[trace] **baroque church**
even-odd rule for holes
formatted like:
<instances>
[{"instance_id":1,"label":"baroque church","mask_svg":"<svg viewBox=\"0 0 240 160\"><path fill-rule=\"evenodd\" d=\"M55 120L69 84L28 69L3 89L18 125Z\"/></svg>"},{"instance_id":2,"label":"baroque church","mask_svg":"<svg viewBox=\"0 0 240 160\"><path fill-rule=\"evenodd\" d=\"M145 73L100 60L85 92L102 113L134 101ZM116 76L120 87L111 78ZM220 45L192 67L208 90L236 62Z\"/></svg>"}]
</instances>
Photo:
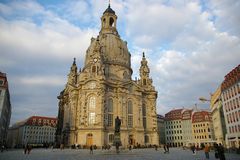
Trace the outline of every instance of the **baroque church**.
<instances>
[{"instance_id":1,"label":"baroque church","mask_svg":"<svg viewBox=\"0 0 240 160\"><path fill-rule=\"evenodd\" d=\"M106 145L112 145L114 140L114 129L115 125L114 121L117 116L121 119L121 142L124 148L130 145L159 145L157 130L157 121L156 106L157 92L152 84L152 80L149 76L150 70L144 52L142 56L141 65L139 70L140 78L132 81L131 55L127 47L127 42L122 40L117 30L117 16L110 6L103 12L101 19L101 29L97 38L91 38L91 42L86 52L85 61L83 68L78 70L75 58L71 67L67 83L65 87L58 97L59 101L58 124L56 134L56 139L58 144L63 144L67 146L75 144L86 146L95 145L99 147Z\"/></svg>"}]
</instances>

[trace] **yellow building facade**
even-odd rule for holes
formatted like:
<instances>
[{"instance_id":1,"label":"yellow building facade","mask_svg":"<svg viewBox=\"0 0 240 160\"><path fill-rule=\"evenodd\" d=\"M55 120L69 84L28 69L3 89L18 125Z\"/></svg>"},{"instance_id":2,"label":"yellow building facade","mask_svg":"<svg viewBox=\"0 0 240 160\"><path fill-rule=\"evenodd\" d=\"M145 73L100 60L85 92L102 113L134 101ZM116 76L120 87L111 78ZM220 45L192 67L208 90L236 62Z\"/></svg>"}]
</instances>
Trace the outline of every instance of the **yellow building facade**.
<instances>
[{"instance_id":1,"label":"yellow building facade","mask_svg":"<svg viewBox=\"0 0 240 160\"><path fill-rule=\"evenodd\" d=\"M59 101L59 109L58 118L59 120L57 132L57 141L66 145L70 145L77 144L85 146L95 145L97 146L112 145L114 138L114 129L115 125L114 121L117 116L121 119L121 141L123 146L134 145L139 145L158 144L156 104L157 93L152 83L152 80L149 76L150 71L144 53L143 54L139 71L140 73L140 78L136 80L132 80L131 55L127 47L127 42L122 40L119 35L117 29L117 17L115 13L109 5L101 17L101 29L97 37L91 39L91 43L86 52L84 67L78 71L75 58L68 75L68 81L64 89L58 97Z\"/></svg>"},{"instance_id":2,"label":"yellow building facade","mask_svg":"<svg viewBox=\"0 0 240 160\"><path fill-rule=\"evenodd\" d=\"M210 108L211 108L213 124L214 134L215 139L218 144L220 143L224 145L225 145L225 141L226 127L225 122L223 109L221 97L221 87L222 86L218 87L216 91L211 95Z\"/></svg>"},{"instance_id":3,"label":"yellow building facade","mask_svg":"<svg viewBox=\"0 0 240 160\"><path fill-rule=\"evenodd\" d=\"M192 126L193 142L200 147L201 147L202 144L208 144L212 145L215 141L214 140L213 128L211 112L205 111L196 111L192 113Z\"/></svg>"}]
</instances>

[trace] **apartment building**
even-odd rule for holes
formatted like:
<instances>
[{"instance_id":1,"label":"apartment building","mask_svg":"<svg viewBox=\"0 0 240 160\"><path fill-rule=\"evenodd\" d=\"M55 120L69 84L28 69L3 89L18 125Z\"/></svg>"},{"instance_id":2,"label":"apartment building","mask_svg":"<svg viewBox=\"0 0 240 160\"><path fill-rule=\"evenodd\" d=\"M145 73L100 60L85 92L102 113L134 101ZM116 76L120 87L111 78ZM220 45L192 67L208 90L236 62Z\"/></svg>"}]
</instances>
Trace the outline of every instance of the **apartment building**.
<instances>
[{"instance_id":1,"label":"apartment building","mask_svg":"<svg viewBox=\"0 0 240 160\"><path fill-rule=\"evenodd\" d=\"M237 147L237 149L240 145L240 65L239 65L231 71L225 76L224 80L221 85L222 92L221 96L224 114L227 132L226 137L225 135L226 145L229 148L234 147L232 148Z\"/></svg>"}]
</instances>

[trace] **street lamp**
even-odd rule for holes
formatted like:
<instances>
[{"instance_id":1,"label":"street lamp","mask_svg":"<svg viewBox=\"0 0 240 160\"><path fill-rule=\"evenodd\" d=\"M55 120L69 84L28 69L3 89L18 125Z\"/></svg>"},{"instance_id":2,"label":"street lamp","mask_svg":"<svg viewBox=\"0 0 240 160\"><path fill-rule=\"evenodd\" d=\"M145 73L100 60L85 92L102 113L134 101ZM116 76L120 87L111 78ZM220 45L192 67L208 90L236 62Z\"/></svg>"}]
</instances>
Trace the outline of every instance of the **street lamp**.
<instances>
[{"instance_id":1,"label":"street lamp","mask_svg":"<svg viewBox=\"0 0 240 160\"><path fill-rule=\"evenodd\" d=\"M203 97L200 97L199 100L203 102L209 102L211 101Z\"/></svg>"}]
</instances>

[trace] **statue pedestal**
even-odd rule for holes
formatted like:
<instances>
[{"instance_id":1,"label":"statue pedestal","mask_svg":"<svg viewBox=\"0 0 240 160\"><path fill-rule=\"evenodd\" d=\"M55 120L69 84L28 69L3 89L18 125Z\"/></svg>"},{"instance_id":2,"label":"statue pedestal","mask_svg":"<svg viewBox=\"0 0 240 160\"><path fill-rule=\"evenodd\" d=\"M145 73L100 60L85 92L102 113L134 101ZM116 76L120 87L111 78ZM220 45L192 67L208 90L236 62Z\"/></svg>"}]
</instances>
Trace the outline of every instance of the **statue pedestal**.
<instances>
[{"instance_id":1,"label":"statue pedestal","mask_svg":"<svg viewBox=\"0 0 240 160\"><path fill-rule=\"evenodd\" d=\"M120 132L116 132L115 131L114 136L113 146L122 146L120 134Z\"/></svg>"},{"instance_id":2,"label":"statue pedestal","mask_svg":"<svg viewBox=\"0 0 240 160\"><path fill-rule=\"evenodd\" d=\"M113 146L116 146L116 153L119 153L119 146L122 146L120 134L120 132L115 132L114 135L114 139Z\"/></svg>"}]
</instances>

